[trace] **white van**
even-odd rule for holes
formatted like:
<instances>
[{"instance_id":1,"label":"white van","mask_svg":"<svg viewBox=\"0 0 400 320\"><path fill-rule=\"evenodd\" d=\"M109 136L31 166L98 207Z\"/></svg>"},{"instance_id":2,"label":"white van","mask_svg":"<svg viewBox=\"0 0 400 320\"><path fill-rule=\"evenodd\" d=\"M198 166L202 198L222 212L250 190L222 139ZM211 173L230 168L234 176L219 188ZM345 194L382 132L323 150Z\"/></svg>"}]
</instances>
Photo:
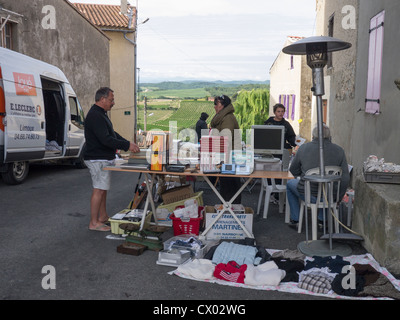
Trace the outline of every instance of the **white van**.
<instances>
[{"instance_id":1,"label":"white van","mask_svg":"<svg viewBox=\"0 0 400 320\"><path fill-rule=\"evenodd\" d=\"M80 168L85 167L83 160L83 152L85 147L84 132L84 114L75 93L64 74L59 68L8 49L0 48L0 171L5 184L19 184L26 178L29 170L29 163L33 161L54 160L70 160Z\"/></svg>"}]
</instances>

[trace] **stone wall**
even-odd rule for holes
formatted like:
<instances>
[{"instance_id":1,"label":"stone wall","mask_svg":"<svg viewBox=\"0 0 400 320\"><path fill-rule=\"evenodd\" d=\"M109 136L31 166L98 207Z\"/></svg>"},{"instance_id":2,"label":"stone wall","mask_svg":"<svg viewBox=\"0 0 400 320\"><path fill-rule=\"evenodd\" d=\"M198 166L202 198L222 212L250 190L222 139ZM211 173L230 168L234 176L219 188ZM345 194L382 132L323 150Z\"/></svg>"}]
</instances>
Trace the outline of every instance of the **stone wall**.
<instances>
[{"instance_id":1,"label":"stone wall","mask_svg":"<svg viewBox=\"0 0 400 320\"><path fill-rule=\"evenodd\" d=\"M363 176L357 176L355 180L355 196L353 220L353 229L364 237L364 241L363 245L366 250L371 253L376 260L384 267L388 269L391 273L400 274L400 201L399 197L400 191L400 184L388 184L366 183Z\"/></svg>"},{"instance_id":2,"label":"stone wall","mask_svg":"<svg viewBox=\"0 0 400 320\"><path fill-rule=\"evenodd\" d=\"M94 102L94 96L97 89L102 86L110 86L109 38L81 15L67 0L47 0L25 1L3 0L0 5L6 9L21 14L22 18L18 17L13 31L16 36L14 50L32 57L57 66L63 71L73 87L86 114L90 107Z\"/></svg>"}]
</instances>

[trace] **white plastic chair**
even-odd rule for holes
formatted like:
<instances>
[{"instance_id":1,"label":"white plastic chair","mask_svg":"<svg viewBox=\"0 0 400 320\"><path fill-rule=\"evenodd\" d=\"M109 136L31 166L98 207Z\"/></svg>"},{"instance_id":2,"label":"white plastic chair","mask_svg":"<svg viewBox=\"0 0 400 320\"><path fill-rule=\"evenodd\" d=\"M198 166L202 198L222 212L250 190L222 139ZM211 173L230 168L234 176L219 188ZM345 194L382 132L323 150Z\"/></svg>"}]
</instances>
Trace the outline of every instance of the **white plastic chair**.
<instances>
[{"instance_id":1,"label":"white plastic chair","mask_svg":"<svg viewBox=\"0 0 400 320\"><path fill-rule=\"evenodd\" d=\"M311 203L311 192L310 190L311 182L307 180L305 182L305 201L301 200L300 209L298 229L298 233L301 233L303 217L305 208L307 202L307 209L311 207L312 227L312 240L317 240L317 217L319 208L326 208L326 211L329 215L332 209L336 219L338 216L338 210L340 186L340 180L333 183L333 188L329 188L329 195L325 190L325 195L323 188L324 183L319 183L318 186L317 200L316 203ZM341 176L342 172L341 168L337 166L325 166L325 175L337 175ZM319 168L314 168L307 171L305 175L319 175ZM335 228L336 232L339 232L339 223L335 218ZM328 209L328 199L330 199L330 206ZM324 200L326 196L326 202Z\"/></svg>"},{"instance_id":2,"label":"white plastic chair","mask_svg":"<svg viewBox=\"0 0 400 320\"><path fill-rule=\"evenodd\" d=\"M286 180L282 180L281 184L276 184L274 179L270 179L272 184L268 184L268 179L261 179L261 188L258 201L257 214L259 214L263 197L264 191L265 193L264 207L263 214L263 218L267 218L269 207L270 198L272 193L279 193L279 213L283 213L284 209L284 205L286 197L281 199L282 195L286 196ZM284 149L282 159L282 171L288 171L289 166L290 156L289 150Z\"/></svg>"}]
</instances>

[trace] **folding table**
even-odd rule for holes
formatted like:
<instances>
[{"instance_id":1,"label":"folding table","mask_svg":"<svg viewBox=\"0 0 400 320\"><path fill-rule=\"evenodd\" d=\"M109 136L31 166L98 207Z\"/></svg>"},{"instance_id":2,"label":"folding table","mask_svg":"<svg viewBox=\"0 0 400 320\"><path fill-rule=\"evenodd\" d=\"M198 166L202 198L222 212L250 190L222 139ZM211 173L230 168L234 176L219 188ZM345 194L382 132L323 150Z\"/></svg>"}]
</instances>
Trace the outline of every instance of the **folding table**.
<instances>
[{"instance_id":1,"label":"folding table","mask_svg":"<svg viewBox=\"0 0 400 320\"><path fill-rule=\"evenodd\" d=\"M152 188L156 175L195 176L199 176L203 177L213 191L223 204L223 208L210 225L200 235L205 237L212 227L220 218L225 213L230 213L232 216L243 230L247 236L251 238L254 237L251 231L247 230L235 213L232 208L232 203L253 179L258 178L282 179L283 180L294 179L293 175L287 171L253 171L250 175L238 174L234 175L228 174L214 173L192 172L188 171L182 172L154 171L134 168L136 167L127 165L109 166L103 169L105 170L138 173L144 173L146 180L146 185L148 192L145 204L144 212L147 212L148 206L150 205L153 213L156 226L158 222L155 206L152 194ZM240 177L245 179L245 181L241 187L229 201L225 201L213 184L209 179L210 176L219 177ZM143 229L144 219L143 219L139 230Z\"/></svg>"}]
</instances>

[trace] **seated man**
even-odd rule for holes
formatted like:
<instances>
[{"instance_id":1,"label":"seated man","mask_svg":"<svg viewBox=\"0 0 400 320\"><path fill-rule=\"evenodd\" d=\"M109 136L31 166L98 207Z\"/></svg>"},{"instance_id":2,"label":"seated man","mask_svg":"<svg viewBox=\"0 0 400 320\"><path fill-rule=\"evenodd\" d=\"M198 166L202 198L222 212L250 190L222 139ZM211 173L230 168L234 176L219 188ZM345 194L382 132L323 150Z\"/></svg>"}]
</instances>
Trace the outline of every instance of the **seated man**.
<instances>
[{"instance_id":1,"label":"seated man","mask_svg":"<svg viewBox=\"0 0 400 320\"><path fill-rule=\"evenodd\" d=\"M292 179L287 182L287 196L290 209L291 219L289 226L296 228L298 227L298 223L300 210L300 199L304 200L305 189L303 177L308 170L319 167L319 154L318 131L318 127L314 127L312 134L312 141L301 146L299 148L292 162L289 171L296 177L300 177L300 179ZM323 129L324 160L325 166L340 166L342 170L340 189L339 195L341 200L344 195L345 195L350 179L346 157L343 149L339 146L331 142L331 136L329 127L324 124ZM311 185L311 201L316 202L318 185L315 183ZM321 208L318 213L318 219L323 220Z\"/></svg>"}]
</instances>

